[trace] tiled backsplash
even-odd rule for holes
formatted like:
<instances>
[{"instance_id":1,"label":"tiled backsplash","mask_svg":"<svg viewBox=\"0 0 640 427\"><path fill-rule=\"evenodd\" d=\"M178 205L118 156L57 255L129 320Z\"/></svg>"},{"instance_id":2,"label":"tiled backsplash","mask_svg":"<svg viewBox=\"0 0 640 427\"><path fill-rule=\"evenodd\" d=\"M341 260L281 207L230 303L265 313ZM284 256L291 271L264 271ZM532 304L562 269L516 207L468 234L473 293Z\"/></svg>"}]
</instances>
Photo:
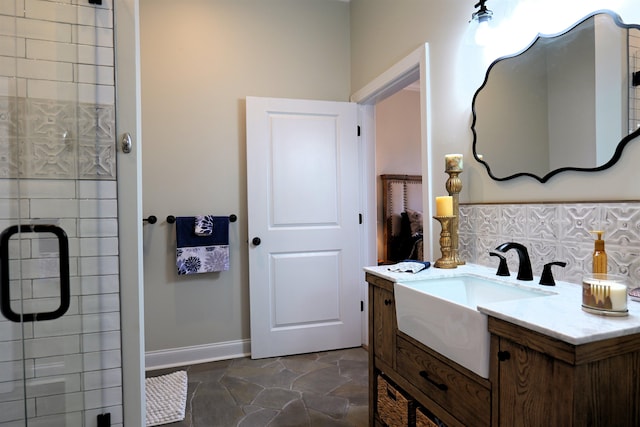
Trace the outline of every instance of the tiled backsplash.
<instances>
[{"instance_id":1,"label":"tiled backsplash","mask_svg":"<svg viewBox=\"0 0 640 427\"><path fill-rule=\"evenodd\" d=\"M609 272L629 276L632 284L640 285L640 202L601 203L533 204L460 204L459 252L462 259L468 262L497 268L498 259L489 255L499 244L509 241L515 241L523 244L528 248L534 275L539 277L545 264L554 261L563 261L567 263L566 268L552 267L555 279L580 284L583 274L591 272L595 237L589 231L603 229ZM518 270L517 254L510 250L506 257L513 276Z\"/></svg>"}]
</instances>

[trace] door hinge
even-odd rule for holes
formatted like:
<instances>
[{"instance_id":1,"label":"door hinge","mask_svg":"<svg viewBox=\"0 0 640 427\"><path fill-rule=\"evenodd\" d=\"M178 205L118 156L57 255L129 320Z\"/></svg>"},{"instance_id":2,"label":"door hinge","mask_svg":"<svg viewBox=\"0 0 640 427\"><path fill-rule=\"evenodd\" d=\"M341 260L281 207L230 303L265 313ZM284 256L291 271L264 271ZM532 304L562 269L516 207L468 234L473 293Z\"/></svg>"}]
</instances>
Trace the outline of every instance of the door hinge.
<instances>
[{"instance_id":1,"label":"door hinge","mask_svg":"<svg viewBox=\"0 0 640 427\"><path fill-rule=\"evenodd\" d=\"M358 215L359 215L359 223L360 225L363 224L363 216L360 212Z\"/></svg>"},{"instance_id":2,"label":"door hinge","mask_svg":"<svg viewBox=\"0 0 640 427\"><path fill-rule=\"evenodd\" d=\"M357 135L358 137L361 136L361 128L358 124L357 129Z\"/></svg>"},{"instance_id":3,"label":"door hinge","mask_svg":"<svg viewBox=\"0 0 640 427\"><path fill-rule=\"evenodd\" d=\"M360 303L360 311L363 312L364 310L364 301L361 300Z\"/></svg>"}]
</instances>

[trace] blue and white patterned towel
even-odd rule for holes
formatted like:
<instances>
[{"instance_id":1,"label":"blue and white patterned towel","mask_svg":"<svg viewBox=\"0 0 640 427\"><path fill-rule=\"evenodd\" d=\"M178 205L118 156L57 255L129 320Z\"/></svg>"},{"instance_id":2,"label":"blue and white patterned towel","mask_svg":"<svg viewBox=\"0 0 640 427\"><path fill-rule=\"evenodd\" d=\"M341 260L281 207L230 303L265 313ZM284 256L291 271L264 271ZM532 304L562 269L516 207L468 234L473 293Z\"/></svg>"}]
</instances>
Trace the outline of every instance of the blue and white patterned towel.
<instances>
[{"instance_id":1,"label":"blue and white patterned towel","mask_svg":"<svg viewBox=\"0 0 640 427\"><path fill-rule=\"evenodd\" d=\"M213 234L214 222L214 217L211 215L200 215L195 217L195 234L198 236L209 236Z\"/></svg>"},{"instance_id":2,"label":"blue and white patterned towel","mask_svg":"<svg viewBox=\"0 0 640 427\"><path fill-rule=\"evenodd\" d=\"M215 232L210 235L200 236L195 233L196 217L176 217L176 263L178 275L182 275L224 271L229 270L229 241L228 236L229 218L210 216Z\"/></svg>"}]
</instances>

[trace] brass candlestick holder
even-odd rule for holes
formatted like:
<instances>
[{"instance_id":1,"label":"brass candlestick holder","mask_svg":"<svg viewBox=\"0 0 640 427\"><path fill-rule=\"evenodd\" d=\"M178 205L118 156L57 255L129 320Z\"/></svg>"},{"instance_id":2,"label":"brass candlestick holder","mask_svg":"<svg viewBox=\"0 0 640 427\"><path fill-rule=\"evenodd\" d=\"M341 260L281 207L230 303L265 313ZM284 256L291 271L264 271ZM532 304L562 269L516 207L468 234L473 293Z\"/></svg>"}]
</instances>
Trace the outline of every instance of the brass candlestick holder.
<instances>
[{"instance_id":1,"label":"brass candlestick holder","mask_svg":"<svg viewBox=\"0 0 640 427\"><path fill-rule=\"evenodd\" d=\"M446 188L450 196L452 196L453 208L453 215L454 215L451 227L452 252L452 256L457 265L464 265L465 261L461 259L458 252L459 244L459 194L462 189L462 182L458 175L463 172L461 168L456 167L452 168L447 168L445 171L449 176L446 182Z\"/></svg>"},{"instance_id":2,"label":"brass candlestick holder","mask_svg":"<svg viewBox=\"0 0 640 427\"><path fill-rule=\"evenodd\" d=\"M434 216L433 218L440 222L441 226L441 232L439 241L441 249L442 257L435 262L434 267L448 269L457 268L457 264L452 255L452 242L450 229L452 224L452 220L457 217L453 216Z\"/></svg>"}]
</instances>

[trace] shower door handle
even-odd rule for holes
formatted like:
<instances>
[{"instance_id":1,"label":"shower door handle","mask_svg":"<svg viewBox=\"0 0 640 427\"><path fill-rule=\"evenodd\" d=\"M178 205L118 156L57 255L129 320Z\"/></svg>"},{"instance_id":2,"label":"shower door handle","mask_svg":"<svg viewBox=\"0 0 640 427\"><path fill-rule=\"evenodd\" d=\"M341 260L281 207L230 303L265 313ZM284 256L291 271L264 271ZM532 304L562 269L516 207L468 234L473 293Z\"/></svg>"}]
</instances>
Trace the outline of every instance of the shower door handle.
<instances>
[{"instance_id":1,"label":"shower door handle","mask_svg":"<svg viewBox=\"0 0 640 427\"><path fill-rule=\"evenodd\" d=\"M57 319L66 313L70 305L69 253L69 247L67 235L63 229L55 225L37 224L15 225L4 230L0 235L0 311L8 320L19 323L24 322L30 322ZM57 236L59 251L60 306L55 310L41 313L25 313L19 314L12 310L11 303L10 276L9 271L10 266L9 257L9 241L11 236L17 233L51 233Z\"/></svg>"}]
</instances>

